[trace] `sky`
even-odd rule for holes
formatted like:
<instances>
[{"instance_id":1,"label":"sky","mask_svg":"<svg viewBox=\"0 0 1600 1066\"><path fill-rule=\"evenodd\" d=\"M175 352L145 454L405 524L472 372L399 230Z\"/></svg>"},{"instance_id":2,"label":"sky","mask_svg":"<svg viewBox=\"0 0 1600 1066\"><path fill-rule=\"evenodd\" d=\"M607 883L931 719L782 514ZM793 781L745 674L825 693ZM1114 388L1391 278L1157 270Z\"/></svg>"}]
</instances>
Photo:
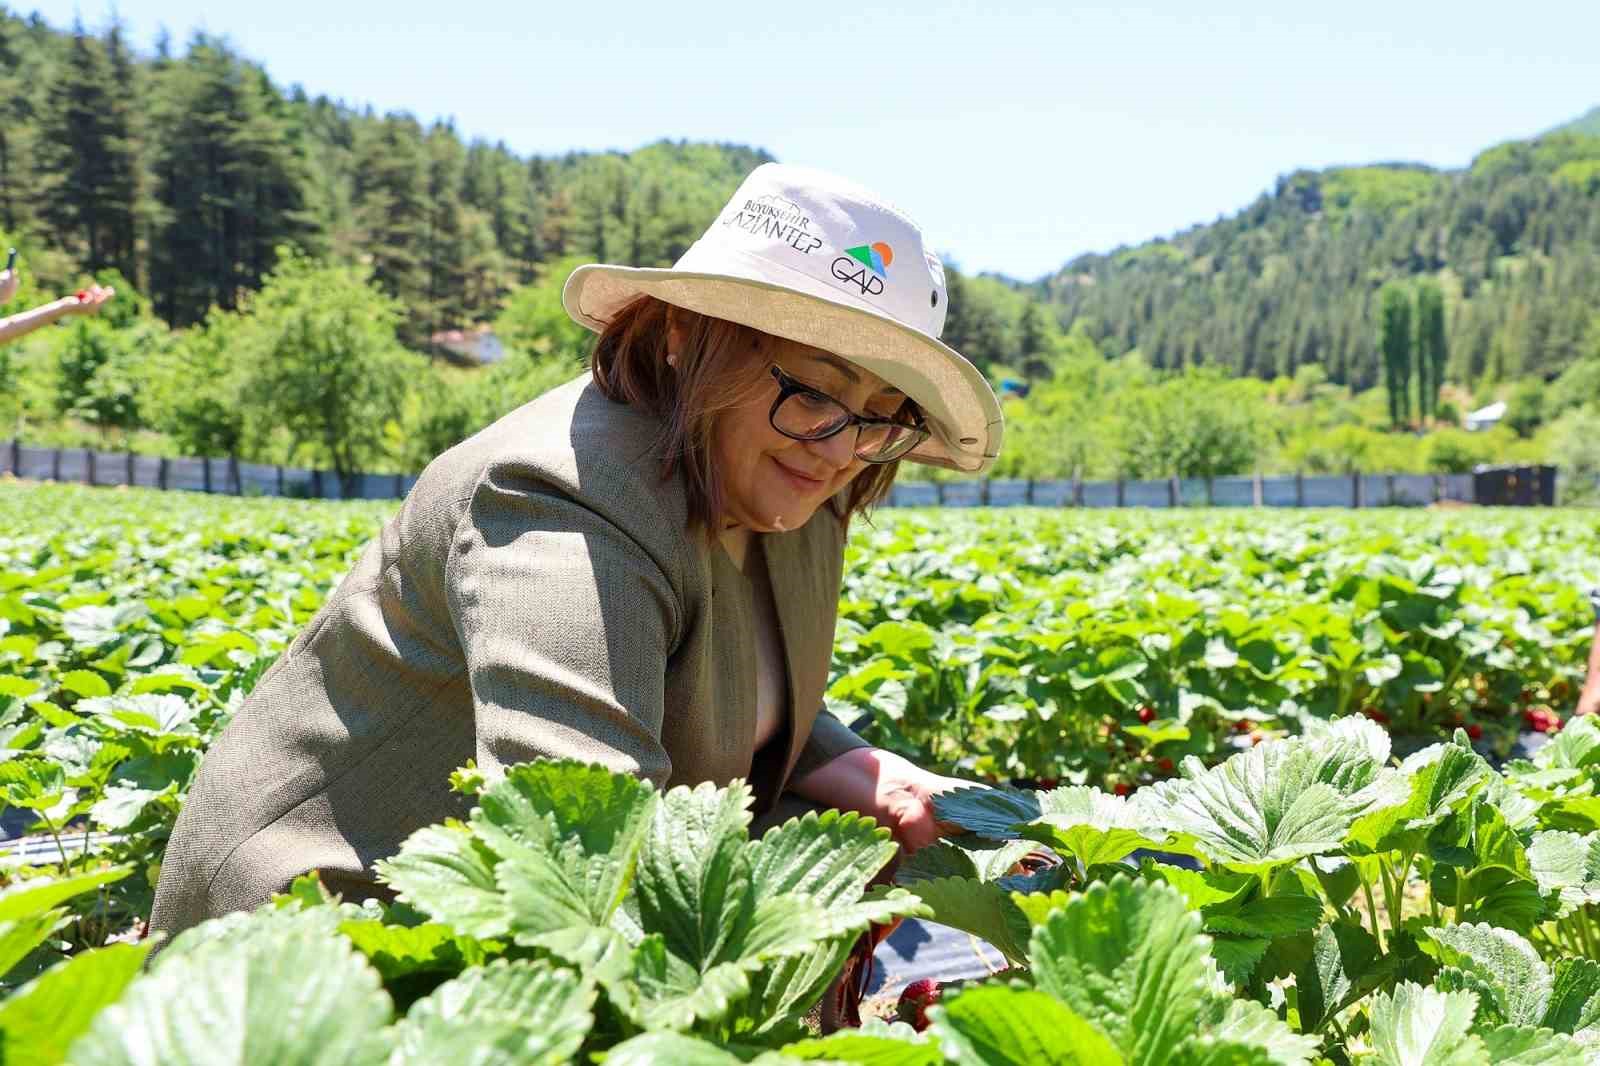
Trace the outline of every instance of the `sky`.
<instances>
[{"instance_id":1,"label":"sky","mask_svg":"<svg viewBox=\"0 0 1600 1066\"><path fill-rule=\"evenodd\" d=\"M202 27L264 65L275 82L377 109L452 119L463 136L502 141L521 154L636 147L665 137L738 142L851 177L901 206L922 225L929 245L965 269L1035 279L1077 255L1160 237L1235 212L1297 168L1401 160L1458 168L1493 143L1534 135L1600 104L1600 3L1595 0L1438 0L1107 3L808 3L636 2L449 4L411 0L277 0L270 4L187 0L11 3L65 28L78 15L93 29L119 14L135 46L147 53L164 25L177 46Z\"/></svg>"}]
</instances>

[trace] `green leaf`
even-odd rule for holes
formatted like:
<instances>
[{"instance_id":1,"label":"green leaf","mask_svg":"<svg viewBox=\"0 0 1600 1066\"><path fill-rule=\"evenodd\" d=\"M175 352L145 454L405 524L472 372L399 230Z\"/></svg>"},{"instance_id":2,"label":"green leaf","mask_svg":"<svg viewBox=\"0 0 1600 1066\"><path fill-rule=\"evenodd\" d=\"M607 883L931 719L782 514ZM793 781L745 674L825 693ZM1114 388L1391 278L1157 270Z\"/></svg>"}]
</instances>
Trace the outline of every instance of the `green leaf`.
<instances>
[{"instance_id":1,"label":"green leaf","mask_svg":"<svg viewBox=\"0 0 1600 1066\"><path fill-rule=\"evenodd\" d=\"M59 927L67 912L63 909L54 909L0 922L0 977L7 973L40 945Z\"/></svg>"},{"instance_id":2,"label":"green leaf","mask_svg":"<svg viewBox=\"0 0 1600 1066\"><path fill-rule=\"evenodd\" d=\"M617 1044L605 1057L605 1066L744 1066L743 1060L714 1044L675 1033L646 1033Z\"/></svg>"},{"instance_id":3,"label":"green leaf","mask_svg":"<svg viewBox=\"0 0 1600 1066\"><path fill-rule=\"evenodd\" d=\"M1209 940L1200 933L1200 916L1187 910L1180 894L1164 885L1137 882L1120 875L1109 882L1096 883L1051 915L1034 931L1030 953L1036 985L1059 998L1106 1035L1132 1063L1163 1062L1194 1032L1210 986Z\"/></svg>"},{"instance_id":4,"label":"green leaf","mask_svg":"<svg viewBox=\"0 0 1600 1066\"><path fill-rule=\"evenodd\" d=\"M397 856L374 864L381 880L396 889L401 899L434 919L464 935L485 939L503 938L510 934L511 909L495 878L496 855L464 825L428 826L412 834L403 844Z\"/></svg>"},{"instance_id":5,"label":"green leaf","mask_svg":"<svg viewBox=\"0 0 1600 1066\"><path fill-rule=\"evenodd\" d=\"M103 697L111 695L112 690L110 686L99 674L85 670L73 670L62 675L60 679L61 687L82 697Z\"/></svg>"},{"instance_id":6,"label":"green leaf","mask_svg":"<svg viewBox=\"0 0 1600 1066\"><path fill-rule=\"evenodd\" d=\"M798 891L825 906L858 902L868 883L898 852L889 831L857 813L833 810L809 813L770 829L759 839L747 844L753 885L759 897Z\"/></svg>"},{"instance_id":7,"label":"green leaf","mask_svg":"<svg viewBox=\"0 0 1600 1066\"><path fill-rule=\"evenodd\" d=\"M784 1046L781 1051L785 1057L807 1061L817 1060L850 1063L854 1066L940 1066L945 1060L939 1047L925 1040L899 1039L890 1036L856 1032L841 1032L823 1038L798 1041Z\"/></svg>"},{"instance_id":8,"label":"green leaf","mask_svg":"<svg viewBox=\"0 0 1600 1066\"><path fill-rule=\"evenodd\" d=\"M1488 1054L1488 1060L1495 1066L1584 1066L1589 1061L1583 1046L1570 1038L1547 1029L1511 1026L1502 1026L1482 1032L1481 1037Z\"/></svg>"},{"instance_id":9,"label":"green leaf","mask_svg":"<svg viewBox=\"0 0 1600 1066\"><path fill-rule=\"evenodd\" d=\"M1475 974L1494 990L1496 1013L1510 1025L1537 1026L1545 1016L1553 989L1553 978L1537 951L1529 942L1510 930L1483 924L1459 924L1426 930L1429 938L1445 949L1440 962Z\"/></svg>"},{"instance_id":10,"label":"green leaf","mask_svg":"<svg viewBox=\"0 0 1600 1066\"><path fill-rule=\"evenodd\" d=\"M1409 981L1398 984L1391 994L1380 992L1373 995L1369 1012L1374 1061L1379 1066L1490 1066L1486 1051L1480 1040L1469 1033L1477 999L1470 991L1443 992L1425 988Z\"/></svg>"},{"instance_id":11,"label":"green leaf","mask_svg":"<svg viewBox=\"0 0 1600 1066\"><path fill-rule=\"evenodd\" d=\"M594 987L569 970L558 968L544 961L497 960L487 966L471 968L416 1003L395 1030L395 1050L388 1066L512 1066L567 1063L575 1057L593 1024Z\"/></svg>"},{"instance_id":12,"label":"green leaf","mask_svg":"<svg viewBox=\"0 0 1600 1066\"><path fill-rule=\"evenodd\" d=\"M965 879L948 878L919 882L912 888L918 898L933 911L931 920L977 936L990 943L1014 964L1025 965L1028 958L1028 947L1032 926L1009 892L994 882L975 883Z\"/></svg>"},{"instance_id":13,"label":"green leaf","mask_svg":"<svg viewBox=\"0 0 1600 1066\"><path fill-rule=\"evenodd\" d=\"M1591 716L1577 716L1567 722L1562 730L1538 751L1533 758L1534 764L1543 769L1558 769L1567 768L1580 769L1600 764L1600 724Z\"/></svg>"},{"instance_id":14,"label":"green leaf","mask_svg":"<svg viewBox=\"0 0 1600 1066\"><path fill-rule=\"evenodd\" d=\"M1348 839L1359 853L1377 853L1404 848L1419 851L1426 832L1452 813L1463 808L1493 774L1486 761L1470 748L1451 743L1433 745L1413 754L1402 763L1398 779L1409 785L1395 790L1395 798L1403 798L1402 802L1379 801L1375 808L1355 821Z\"/></svg>"},{"instance_id":15,"label":"green leaf","mask_svg":"<svg viewBox=\"0 0 1600 1066\"><path fill-rule=\"evenodd\" d=\"M1548 1008L1540 1024L1561 1033L1584 1034L1592 1041L1600 1040L1600 959L1559 959L1554 965L1554 980Z\"/></svg>"},{"instance_id":16,"label":"green leaf","mask_svg":"<svg viewBox=\"0 0 1600 1066\"><path fill-rule=\"evenodd\" d=\"M1038 819L1042 813L1037 795L1014 788L985 788L974 787L953 790L934 796L935 814L940 820L956 824L970 832L995 840L1010 840L1018 838L1017 826Z\"/></svg>"},{"instance_id":17,"label":"green leaf","mask_svg":"<svg viewBox=\"0 0 1600 1066\"><path fill-rule=\"evenodd\" d=\"M1320 1045L1317 1039L1295 1033L1271 1010L1253 1001L1229 998L1225 1001L1220 1018L1208 1028L1206 1035L1214 1040L1264 1052L1268 1061L1279 1066L1308 1066L1317 1055Z\"/></svg>"},{"instance_id":18,"label":"green leaf","mask_svg":"<svg viewBox=\"0 0 1600 1066\"><path fill-rule=\"evenodd\" d=\"M1129 803L1127 799L1086 787L1066 787L1039 796L1041 814L1039 818L1016 829L1021 836L1047 844L1062 854L1076 858L1085 869L1096 864L1117 862L1137 849L1158 847L1166 841L1166 834L1149 825L1141 809Z\"/></svg>"},{"instance_id":19,"label":"green leaf","mask_svg":"<svg viewBox=\"0 0 1600 1066\"><path fill-rule=\"evenodd\" d=\"M159 1063L163 1066L379 1066L388 1054L386 1027L393 1009L374 972L343 938L328 935L327 920L315 911L300 913L263 911L226 925L221 936L198 936L179 954L176 940L151 971L135 980L121 1000L101 1011L69 1052L69 1061L107 1066Z\"/></svg>"},{"instance_id":20,"label":"green leaf","mask_svg":"<svg viewBox=\"0 0 1600 1066\"><path fill-rule=\"evenodd\" d=\"M1521 933L1529 933L1544 917L1546 902L1536 882L1500 865L1485 866L1472 870L1464 876L1456 868L1438 865L1430 878L1430 888L1435 898L1448 902L1461 901L1458 917L1465 922L1481 922L1506 928Z\"/></svg>"},{"instance_id":21,"label":"green leaf","mask_svg":"<svg viewBox=\"0 0 1600 1066\"><path fill-rule=\"evenodd\" d=\"M80 700L74 707L78 711L135 732L154 735L199 735L191 727L200 710L199 704L170 693L114 696Z\"/></svg>"},{"instance_id":22,"label":"green leaf","mask_svg":"<svg viewBox=\"0 0 1600 1066\"><path fill-rule=\"evenodd\" d=\"M1546 831L1535 834L1526 852L1530 868L1542 892L1559 892L1564 911L1590 904L1600 903L1600 831L1583 836L1572 832Z\"/></svg>"},{"instance_id":23,"label":"green leaf","mask_svg":"<svg viewBox=\"0 0 1600 1066\"><path fill-rule=\"evenodd\" d=\"M1188 779L1161 782L1137 794L1150 822L1191 838L1207 859L1231 869L1258 873L1305 857L1339 851L1352 823L1379 795L1373 784L1379 768L1361 744L1347 739L1320 747L1299 739L1264 742Z\"/></svg>"},{"instance_id":24,"label":"green leaf","mask_svg":"<svg viewBox=\"0 0 1600 1066\"><path fill-rule=\"evenodd\" d=\"M1234 985L1243 985L1247 983L1271 947L1273 942L1264 938L1242 937L1212 936L1211 955L1227 983Z\"/></svg>"},{"instance_id":25,"label":"green leaf","mask_svg":"<svg viewBox=\"0 0 1600 1066\"><path fill-rule=\"evenodd\" d=\"M1311 961L1296 973L1296 983L1301 1030L1309 1032L1321 1029L1327 1021L1372 989L1386 970L1378 942L1359 922L1341 918L1324 926L1316 934Z\"/></svg>"},{"instance_id":26,"label":"green leaf","mask_svg":"<svg viewBox=\"0 0 1600 1066\"><path fill-rule=\"evenodd\" d=\"M0 921L9 921L41 915L62 903L73 898L122 879L132 872L132 867L120 866L60 879L39 879L18 882L0 894Z\"/></svg>"},{"instance_id":27,"label":"green leaf","mask_svg":"<svg viewBox=\"0 0 1600 1066\"><path fill-rule=\"evenodd\" d=\"M1236 901L1260 885L1261 881L1257 875L1218 870L1195 870L1151 861L1141 867L1141 875L1150 880L1159 879L1181 892L1191 909L1200 909Z\"/></svg>"},{"instance_id":28,"label":"green leaf","mask_svg":"<svg viewBox=\"0 0 1600 1066\"><path fill-rule=\"evenodd\" d=\"M501 858L494 875L510 907L510 927L518 943L535 943L543 935L578 926L606 927L627 892L657 805L657 795L651 783L601 767L568 761L541 760L511 768L503 779L483 791L469 822L482 841Z\"/></svg>"},{"instance_id":29,"label":"green leaf","mask_svg":"<svg viewBox=\"0 0 1600 1066\"><path fill-rule=\"evenodd\" d=\"M1122 1066L1123 1058L1105 1036L1061 1001L1042 991L1002 986L980 986L963 991L945 1003L931 1007L928 1012L934 1034L948 1057L960 1062L996 1066Z\"/></svg>"},{"instance_id":30,"label":"green leaf","mask_svg":"<svg viewBox=\"0 0 1600 1066\"><path fill-rule=\"evenodd\" d=\"M375 919L352 919L341 922L338 928L378 971L386 987L401 978L420 972L457 973L469 966L483 965L486 955L483 943L473 938L460 936L450 927L436 923L407 926L387 924Z\"/></svg>"},{"instance_id":31,"label":"green leaf","mask_svg":"<svg viewBox=\"0 0 1600 1066\"><path fill-rule=\"evenodd\" d=\"M746 848L746 830L750 820L748 787L741 782L722 790L706 782L694 789L676 787L663 796L640 857L636 891L642 925L649 932L662 934L669 952L701 971L722 960L728 940L737 935L755 902L752 891L751 857Z\"/></svg>"},{"instance_id":32,"label":"green leaf","mask_svg":"<svg viewBox=\"0 0 1600 1066\"><path fill-rule=\"evenodd\" d=\"M1261 899L1256 899L1240 905L1223 905L1203 911L1205 932L1265 937L1285 936L1316 929L1323 917L1323 905L1319 899L1305 896L1282 895Z\"/></svg>"},{"instance_id":33,"label":"green leaf","mask_svg":"<svg viewBox=\"0 0 1600 1066\"><path fill-rule=\"evenodd\" d=\"M116 1001L140 970L154 943L150 941L138 944L117 944L84 952L50 968L0 1004L0 1060L10 1066L52 1066L63 1061L70 1044L87 1029L92 1019L101 1009Z\"/></svg>"}]
</instances>

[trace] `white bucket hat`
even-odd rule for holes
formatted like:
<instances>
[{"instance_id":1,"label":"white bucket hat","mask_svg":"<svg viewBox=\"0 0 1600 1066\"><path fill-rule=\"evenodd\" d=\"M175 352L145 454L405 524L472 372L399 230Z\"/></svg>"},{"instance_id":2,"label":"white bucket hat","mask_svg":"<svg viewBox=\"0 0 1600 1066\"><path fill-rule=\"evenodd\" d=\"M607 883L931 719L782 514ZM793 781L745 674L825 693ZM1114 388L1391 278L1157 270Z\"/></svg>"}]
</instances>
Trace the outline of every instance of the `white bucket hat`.
<instances>
[{"instance_id":1,"label":"white bucket hat","mask_svg":"<svg viewBox=\"0 0 1600 1066\"><path fill-rule=\"evenodd\" d=\"M634 268L602 264L585 265L572 272L563 289L563 305L576 322L598 333L621 308L642 295L826 350L880 377L918 403L933 433L908 459L973 473L985 471L999 455L1004 419L991 386L968 360L938 340L948 311L943 266L925 247L919 227L897 209L858 186L821 171L785 164L764 164L749 175L705 234L670 268Z\"/></svg>"}]
</instances>

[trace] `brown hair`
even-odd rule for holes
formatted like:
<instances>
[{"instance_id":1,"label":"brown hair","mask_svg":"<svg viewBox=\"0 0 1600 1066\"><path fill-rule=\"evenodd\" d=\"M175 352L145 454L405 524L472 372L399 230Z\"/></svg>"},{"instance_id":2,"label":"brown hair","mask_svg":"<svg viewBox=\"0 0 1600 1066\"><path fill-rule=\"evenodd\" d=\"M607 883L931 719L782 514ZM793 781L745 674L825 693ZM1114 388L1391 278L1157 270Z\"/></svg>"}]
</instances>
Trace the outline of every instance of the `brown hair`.
<instances>
[{"instance_id":1,"label":"brown hair","mask_svg":"<svg viewBox=\"0 0 1600 1066\"><path fill-rule=\"evenodd\" d=\"M751 356L771 344L774 338L751 327L672 306L654 297L642 295L617 312L596 340L592 356L592 377L598 389L609 399L648 410L662 419L662 479L670 478L681 468L687 491L690 524L714 536L725 501L724 485L712 459L719 414L748 400L763 385L763 362ZM900 464L896 462L866 466L843 493L829 504L845 524L854 513L867 510L887 496ZM674 368L667 364L669 326L678 326L685 343Z\"/></svg>"}]
</instances>

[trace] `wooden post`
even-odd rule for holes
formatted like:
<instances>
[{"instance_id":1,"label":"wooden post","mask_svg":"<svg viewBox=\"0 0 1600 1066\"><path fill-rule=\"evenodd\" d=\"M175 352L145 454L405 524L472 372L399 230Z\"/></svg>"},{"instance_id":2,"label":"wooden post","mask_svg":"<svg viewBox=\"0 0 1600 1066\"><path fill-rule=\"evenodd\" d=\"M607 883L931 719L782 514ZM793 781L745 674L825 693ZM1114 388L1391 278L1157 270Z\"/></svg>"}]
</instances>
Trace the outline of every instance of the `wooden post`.
<instances>
[{"instance_id":1,"label":"wooden post","mask_svg":"<svg viewBox=\"0 0 1600 1066\"><path fill-rule=\"evenodd\" d=\"M170 483L170 459L165 456L161 456L158 463L157 482L158 487L162 490L168 490Z\"/></svg>"},{"instance_id":2,"label":"wooden post","mask_svg":"<svg viewBox=\"0 0 1600 1066\"><path fill-rule=\"evenodd\" d=\"M21 445L19 439L14 439L10 442L11 462L11 471L14 476L20 477L21 473Z\"/></svg>"},{"instance_id":3,"label":"wooden post","mask_svg":"<svg viewBox=\"0 0 1600 1066\"><path fill-rule=\"evenodd\" d=\"M97 468L97 453L91 448L84 449L86 459L84 483L91 486L95 484Z\"/></svg>"},{"instance_id":4,"label":"wooden post","mask_svg":"<svg viewBox=\"0 0 1600 1066\"><path fill-rule=\"evenodd\" d=\"M1125 499L1125 480L1120 476L1116 479L1115 486L1115 493L1116 505L1119 509L1126 506Z\"/></svg>"},{"instance_id":5,"label":"wooden post","mask_svg":"<svg viewBox=\"0 0 1600 1066\"><path fill-rule=\"evenodd\" d=\"M1387 507L1396 505L1396 488L1395 475L1389 473L1386 477L1385 489L1387 498L1386 503Z\"/></svg>"},{"instance_id":6,"label":"wooden post","mask_svg":"<svg viewBox=\"0 0 1600 1066\"><path fill-rule=\"evenodd\" d=\"M126 483L130 486L136 485L136 472L135 455L130 449L126 454Z\"/></svg>"},{"instance_id":7,"label":"wooden post","mask_svg":"<svg viewBox=\"0 0 1600 1066\"><path fill-rule=\"evenodd\" d=\"M1305 506L1304 483L1303 472L1297 471L1295 475L1295 504L1297 508L1302 508Z\"/></svg>"},{"instance_id":8,"label":"wooden post","mask_svg":"<svg viewBox=\"0 0 1600 1066\"><path fill-rule=\"evenodd\" d=\"M242 495L242 481L237 456L230 456L228 462L228 470L229 476L232 486L232 493L235 495Z\"/></svg>"},{"instance_id":9,"label":"wooden post","mask_svg":"<svg viewBox=\"0 0 1600 1066\"><path fill-rule=\"evenodd\" d=\"M280 497L284 496L285 492L284 472L281 464L275 465L276 491L276 495Z\"/></svg>"},{"instance_id":10,"label":"wooden post","mask_svg":"<svg viewBox=\"0 0 1600 1066\"><path fill-rule=\"evenodd\" d=\"M1352 508L1359 509L1363 507L1361 475L1359 471L1352 472Z\"/></svg>"},{"instance_id":11,"label":"wooden post","mask_svg":"<svg viewBox=\"0 0 1600 1066\"><path fill-rule=\"evenodd\" d=\"M61 481L62 450L58 447L52 450L51 473L50 479L57 482Z\"/></svg>"}]
</instances>

